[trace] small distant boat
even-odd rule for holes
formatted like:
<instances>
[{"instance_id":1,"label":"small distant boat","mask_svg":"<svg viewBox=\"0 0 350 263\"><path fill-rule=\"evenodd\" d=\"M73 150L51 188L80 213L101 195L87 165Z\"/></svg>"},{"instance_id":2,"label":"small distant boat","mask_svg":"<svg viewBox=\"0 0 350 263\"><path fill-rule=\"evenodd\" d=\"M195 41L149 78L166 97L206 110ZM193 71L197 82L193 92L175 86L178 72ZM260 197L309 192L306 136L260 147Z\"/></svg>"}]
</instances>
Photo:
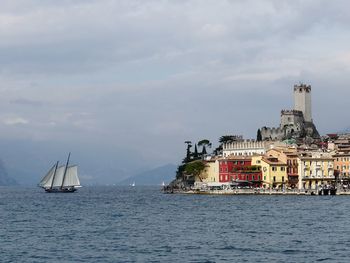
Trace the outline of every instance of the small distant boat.
<instances>
[{"instance_id":1,"label":"small distant boat","mask_svg":"<svg viewBox=\"0 0 350 263\"><path fill-rule=\"evenodd\" d=\"M70 153L69 153L66 165L59 166L59 162L56 163L48 172L43 178L40 182L38 186L43 188L47 192L60 193L60 192L64 193L68 193L75 192L77 188L81 187L79 178L78 177L78 172L77 165L69 166Z\"/></svg>"},{"instance_id":2,"label":"small distant boat","mask_svg":"<svg viewBox=\"0 0 350 263\"><path fill-rule=\"evenodd\" d=\"M133 187L135 187L135 182L134 182L130 185Z\"/></svg>"},{"instance_id":3,"label":"small distant boat","mask_svg":"<svg viewBox=\"0 0 350 263\"><path fill-rule=\"evenodd\" d=\"M163 180L162 185L163 186L165 186L165 182Z\"/></svg>"}]
</instances>

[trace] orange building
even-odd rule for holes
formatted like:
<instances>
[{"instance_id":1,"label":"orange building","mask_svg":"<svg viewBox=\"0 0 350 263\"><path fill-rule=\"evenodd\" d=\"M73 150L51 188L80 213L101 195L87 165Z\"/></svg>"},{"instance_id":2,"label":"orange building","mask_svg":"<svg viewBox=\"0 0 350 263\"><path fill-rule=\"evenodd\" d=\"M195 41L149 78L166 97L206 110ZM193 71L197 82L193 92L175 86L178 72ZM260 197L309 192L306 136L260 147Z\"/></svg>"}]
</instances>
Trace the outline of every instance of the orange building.
<instances>
[{"instance_id":1,"label":"orange building","mask_svg":"<svg viewBox=\"0 0 350 263\"><path fill-rule=\"evenodd\" d=\"M332 156L335 158L334 163L335 174L341 181L342 179L344 183L349 184L350 178L350 152L340 152Z\"/></svg>"}]
</instances>

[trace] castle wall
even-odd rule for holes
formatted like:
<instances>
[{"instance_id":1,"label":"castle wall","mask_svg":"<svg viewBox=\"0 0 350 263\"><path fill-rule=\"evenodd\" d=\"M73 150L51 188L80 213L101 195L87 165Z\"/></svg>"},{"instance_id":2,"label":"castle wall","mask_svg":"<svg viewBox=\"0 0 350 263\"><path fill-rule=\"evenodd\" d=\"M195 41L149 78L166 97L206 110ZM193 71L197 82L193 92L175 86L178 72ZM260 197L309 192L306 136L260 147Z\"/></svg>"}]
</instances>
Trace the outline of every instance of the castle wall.
<instances>
[{"instance_id":1,"label":"castle wall","mask_svg":"<svg viewBox=\"0 0 350 263\"><path fill-rule=\"evenodd\" d=\"M282 110L281 113L281 117L280 128L282 129L286 126L294 125L295 126L301 125L304 121L303 113L301 111L291 110Z\"/></svg>"},{"instance_id":2,"label":"castle wall","mask_svg":"<svg viewBox=\"0 0 350 263\"><path fill-rule=\"evenodd\" d=\"M282 139L284 135L284 131L282 129L278 128L263 127L261 130L262 139L265 140L282 140Z\"/></svg>"}]
</instances>

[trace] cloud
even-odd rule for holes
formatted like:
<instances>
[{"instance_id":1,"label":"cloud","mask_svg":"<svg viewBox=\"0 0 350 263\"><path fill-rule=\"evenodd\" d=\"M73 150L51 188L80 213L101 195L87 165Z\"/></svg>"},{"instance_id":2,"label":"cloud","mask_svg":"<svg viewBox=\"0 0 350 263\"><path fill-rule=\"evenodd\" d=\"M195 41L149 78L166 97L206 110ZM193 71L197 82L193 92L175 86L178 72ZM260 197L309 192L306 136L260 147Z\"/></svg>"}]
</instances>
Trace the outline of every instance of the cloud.
<instances>
[{"instance_id":1,"label":"cloud","mask_svg":"<svg viewBox=\"0 0 350 263\"><path fill-rule=\"evenodd\" d=\"M349 74L350 19L347 13L350 5L347 1L253 1L205 0L171 1L115 1L111 0L61 1L16 1L4 0L0 12L0 109L4 117L0 131L0 138L41 140L76 141L84 145L97 141L105 147L118 148L129 148L148 159L152 163L177 161L183 154L183 141L187 139L196 140L204 137L216 141L221 134L241 133L248 137L255 137L257 127L265 125L274 126L279 122L279 109L292 107L292 85L301 81L313 85L313 113L322 134L330 131L335 127L338 131L347 117L346 112L327 105L347 105Z\"/></svg>"},{"instance_id":2,"label":"cloud","mask_svg":"<svg viewBox=\"0 0 350 263\"><path fill-rule=\"evenodd\" d=\"M25 125L29 123L29 121L21 117L12 117L10 118L5 118L3 121L4 124L7 125L11 126L18 125Z\"/></svg>"}]
</instances>

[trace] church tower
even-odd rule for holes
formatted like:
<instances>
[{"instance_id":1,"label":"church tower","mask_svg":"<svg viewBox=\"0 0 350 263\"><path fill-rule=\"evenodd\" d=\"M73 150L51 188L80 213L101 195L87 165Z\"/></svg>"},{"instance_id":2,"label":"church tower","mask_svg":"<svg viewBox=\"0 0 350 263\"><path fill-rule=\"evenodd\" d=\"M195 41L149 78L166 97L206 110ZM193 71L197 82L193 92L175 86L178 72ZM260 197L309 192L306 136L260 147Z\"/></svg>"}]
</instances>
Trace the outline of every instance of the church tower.
<instances>
[{"instance_id":1,"label":"church tower","mask_svg":"<svg viewBox=\"0 0 350 263\"><path fill-rule=\"evenodd\" d=\"M301 84L297 85L294 85L294 109L303 112L305 122L312 122L311 101L311 85Z\"/></svg>"}]
</instances>

